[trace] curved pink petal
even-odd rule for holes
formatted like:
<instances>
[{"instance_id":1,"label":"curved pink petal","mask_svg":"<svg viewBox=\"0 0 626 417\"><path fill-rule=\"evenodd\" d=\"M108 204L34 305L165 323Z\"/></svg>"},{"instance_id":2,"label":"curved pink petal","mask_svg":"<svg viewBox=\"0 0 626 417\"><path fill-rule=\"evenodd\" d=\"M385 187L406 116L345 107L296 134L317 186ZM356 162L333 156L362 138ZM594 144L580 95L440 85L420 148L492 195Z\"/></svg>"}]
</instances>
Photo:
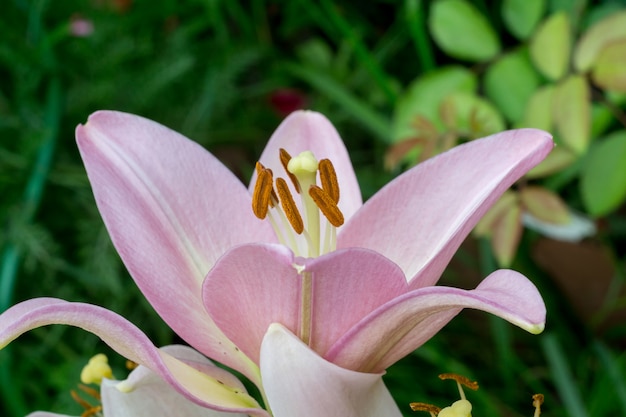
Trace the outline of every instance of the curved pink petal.
<instances>
[{"instance_id":1,"label":"curved pink petal","mask_svg":"<svg viewBox=\"0 0 626 417\"><path fill-rule=\"evenodd\" d=\"M280 324L272 324L269 329L262 343L261 368L266 394L275 417L311 417L330 416L353 417L398 417L403 416L383 383L381 374L360 373L341 368L323 359Z\"/></svg>"},{"instance_id":2,"label":"curved pink petal","mask_svg":"<svg viewBox=\"0 0 626 417\"><path fill-rule=\"evenodd\" d=\"M122 382L104 379L101 386L101 393L104 417L151 417L161 415L169 415L179 417L244 417L244 414L235 414L211 410L193 403L176 391L158 375L143 366L139 367L132 371L127 380ZM160 350L188 364L192 363L199 365L194 369L210 367L215 367L204 357L192 349L185 346L167 346L160 349ZM244 389L242 384L237 379L236 388ZM120 391L120 384L124 389Z\"/></svg>"},{"instance_id":3,"label":"curved pink petal","mask_svg":"<svg viewBox=\"0 0 626 417\"><path fill-rule=\"evenodd\" d=\"M279 323L295 333L299 333L302 277L297 269L311 274L311 348L322 355L332 344L361 319L381 305L406 292L408 288L405 277L399 267L375 252L358 248L337 251L312 259L294 258L292 252L280 245L251 244L237 247L226 253L208 274L203 287L204 299L207 310L224 333L253 360L258 360L261 342L270 324Z\"/></svg>"},{"instance_id":4,"label":"curved pink petal","mask_svg":"<svg viewBox=\"0 0 626 417\"><path fill-rule=\"evenodd\" d=\"M305 260L305 271L312 273L313 280L312 319L312 334L310 344L311 348L322 356L341 336L362 319L383 304L407 292L408 288L405 277L400 268L395 264L376 252L359 248L337 250L321 257Z\"/></svg>"},{"instance_id":5,"label":"curved pink petal","mask_svg":"<svg viewBox=\"0 0 626 417\"><path fill-rule=\"evenodd\" d=\"M138 328L119 315L103 308L88 304L66 302L62 300L41 298L25 301L11 308L0 316L0 349L25 332L38 327L53 324L63 324L76 326L95 334L119 354L150 369L157 374L176 390L195 403L214 410L236 412L258 416L269 417L266 411L262 410L254 399L240 389L229 387L214 377L201 372L168 354L157 349Z\"/></svg>"},{"instance_id":6,"label":"curved pink petal","mask_svg":"<svg viewBox=\"0 0 626 417\"><path fill-rule=\"evenodd\" d=\"M41 411L35 411L37 412L30 413L25 417L72 417L67 415Z\"/></svg>"},{"instance_id":7,"label":"curved pink petal","mask_svg":"<svg viewBox=\"0 0 626 417\"><path fill-rule=\"evenodd\" d=\"M241 381L234 375L226 370L213 364L214 363L197 351L187 346L181 345L169 345L159 348L159 350L181 361L195 369L218 380L226 385L239 390L245 391L245 387ZM156 378L160 379L157 375L148 368L144 366L139 366L133 370L125 380L121 383L127 390L131 390L143 383L144 378L152 379Z\"/></svg>"},{"instance_id":8,"label":"curved pink petal","mask_svg":"<svg viewBox=\"0 0 626 417\"><path fill-rule=\"evenodd\" d=\"M479 309L496 315L532 333L540 333L544 327L546 312L545 306L537 289L526 277L512 270L498 270L490 275L474 290L469 291L455 288L433 286L412 291L384 305L351 329L325 355L326 359L343 367L365 372L377 372L385 369L423 344L464 308Z\"/></svg>"},{"instance_id":9,"label":"curved pink petal","mask_svg":"<svg viewBox=\"0 0 626 417\"><path fill-rule=\"evenodd\" d=\"M413 289L431 285L436 282L453 255L475 224L504 191L545 157L554 146L549 133L533 129L521 129L501 133L462 145L429 160L408 171L390 183L375 195L339 230L337 248L364 247L379 252L398 264L403 269Z\"/></svg>"},{"instance_id":10,"label":"curved pink petal","mask_svg":"<svg viewBox=\"0 0 626 417\"><path fill-rule=\"evenodd\" d=\"M347 220L362 206L362 199L360 189L347 151L336 129L324 115L313 111L294 111L278 127L271 137L259 159L261 163L272 170L275 177L282 177L287 178L279 158L279 149L284 148L290 155L295 156L304 151L311 150L318 160L329 158L333 164L337 175L341 195L340 196L339 207ZM256 177L254 174L249 189L253 190Z\"/></svg>"},{"instance_id":11,"label":"curved pink petal","mask_svg":"<svg viewBox=\"0 0 626 417\"><path fill-rule=\"evenodd\" d=\"M221 333L204 311L200 295L201 282L218 257L233 245L257 241L271 241L276 238L268 224L260 221L252 214L250 197L244 185L226 168L202 147L170 129L144 118L119 112L102 111L92 114L85 125L79 125L76 130L77 141L93 190L98 207L113 241L126 266L144 295L172 329L191 345L208 356L216 358L252 378L250 364Z\"/></svg>"},{"instance_id":12,"label":"curved pink petal","mask_svg":"<svg viewBox=\"0 0 626 417\"><path fill-rule=\"evenodd\" d=\"M300 280L294 264L294 254L287 248L281 245L250 244L233 248L220 259L206 277L202 290L205 307L215 322L234 343L249 357L258 364L259 360L261 341L270 323L276 320L293 331L297 331L299 320L299 302Z\"/></svg>"}]
</instances>

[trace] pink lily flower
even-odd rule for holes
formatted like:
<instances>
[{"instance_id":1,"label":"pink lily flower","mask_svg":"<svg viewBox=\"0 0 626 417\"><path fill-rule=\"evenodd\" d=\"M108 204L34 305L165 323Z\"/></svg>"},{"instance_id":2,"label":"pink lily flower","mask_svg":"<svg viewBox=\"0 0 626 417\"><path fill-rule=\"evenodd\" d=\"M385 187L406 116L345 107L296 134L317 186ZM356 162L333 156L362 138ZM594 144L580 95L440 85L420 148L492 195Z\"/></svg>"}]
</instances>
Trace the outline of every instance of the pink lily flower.
<instances>
[{"instance_id":1,"label":"pink lily flower","mask_svg":"<svg viewBox=\"0 0 626 417\"><path fill-rule=\"evenodd\" d=\"M427 341L463 308L475 308L495 314L534 334L543 331L546 309L536 287L524 276L510 269L493 272L473 291L434 286L459 245L490 206L512 184L547 155L554 144L546 132L528 129L506 132L463 145L423 163L394 180L364 204L346 149L335 129L325 117L315 112L293 112L279 127L266 146L249 189L208 152L182 136L154 122L136 116L115 112L97 112L75 131L97 203L116 248L138 286L162 318L195 350L244 374L261 389L266 409L210 366L200 370L155 347L141 331L119 315L99 307L53 299L35 299L18 304L0 316L0 348L31 328L54 323L73 324L96 334L120 354L149 369L194 403L215 410L261 416L402 416L380 378L386 368Z\"/></svg>"}]
</instances>

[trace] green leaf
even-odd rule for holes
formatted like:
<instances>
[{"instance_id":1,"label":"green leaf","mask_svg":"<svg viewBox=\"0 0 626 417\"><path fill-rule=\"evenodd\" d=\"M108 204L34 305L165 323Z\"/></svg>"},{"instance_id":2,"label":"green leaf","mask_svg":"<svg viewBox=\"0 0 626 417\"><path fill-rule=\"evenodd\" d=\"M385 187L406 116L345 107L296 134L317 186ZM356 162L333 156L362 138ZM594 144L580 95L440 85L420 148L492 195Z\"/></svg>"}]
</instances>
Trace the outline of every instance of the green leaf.
<instances>
[{"instance_id":1,"label":"green leaf","mask_svg":"<svg viewBox=\"0 0 626 417\"><path fill-rule=\"evenodd\" d=\"M587 149L590 138L591 112L589 88L586 81L583 76L573 75L559 83L556 88L553 103L553 111L555 124L560 138L565 145L579 155L584 153Z\"/></svg>"},{"instance_id":2,"label":"green leaf","mask_svg":"<svg viewBox=\"0 0 626 417\"><path fill-rule=\"evenodd\" d=\"M444 98L454 92L474 92L477 87L477 80L475 74L463 67L444 67L420 77L411 83L406 92L398 101L394 114L392 126L392 143L414 136L415 132L413 125L416 116L420 115L434 123L439 129L443 126L439 118L439 108Z\"/></svg>"},{"instance_id":3,"label":"green leaf","mask_svg":"<svg viewBox=\"0 0 626 417\"><path fill-rule=\"evenodd\" d=\"M593 67L592 73L592 77L595 84L606 90L622 92L626 92L626 36L619 41L616 41L604 47L598 55Z\"/></svg>"},{"instance_id":4,"label":"green leaf","mask_svg":"<svg viewBox=\"0 0 626 417\"><path fill-rule=\"evenodd\" d=\"M586 208L591 216L602 216L607 214L619 207L626 197L626 131L619 131L608 136L596 146L591 149L581 174L581 194Z\"/></svg>"},{"instance_id":5,"label":"green leaf","mask_svg":"<svg viewBox=\"0 0 626 417\"><path fill-rule=\"evenodd\" d=\"M553 117L552 104L554 96L555 87L552 85L547 85L534 91L528 101L522 122L515 127L531 127L548 131L552 130L553 122Z\"/></svg>"},{"instance_id":6,"label":"green leaf","mask_svg":"<svg viewBox=\"0 0 626 417\"><path fill-rule=\"evenodd\" d=\"M545 0L504 0L501 9L503 19L506 26L509 31L520 40L526 40L532 33L544 12L546 4Z\"/></svg>"},{"instance_id":7,"label":"green leaf","mask_svg":"<svg viewBox=\"0 0 626 417\"><path fill-rule=\"evenodd\" d=\"M464 0L439 0L432 5L429 23L430 32L436 44L446 53L455 58L476 62L486 61L500 52L500 44L497 36L489 22L472 4Z\"/></svg>"},{"instance_id":8,"label":"green leaf","mask_svg":"<svg viewBox=\"0 0 626 417\"><path fill-rule=\"evenodd\" d=\"M561 78L565 75L569 62L571 43L570 23L566 12L560 12L550 16L541 24L530 43L530 55L533 62L539 71L546 77L551 80L557 80Z\"/></svg>"},{"instance_id":9,"label":"green leaf","mask_svg":"<svg viewBox=\"0 0 626 417\"><path fill-rule=\"evenodd\" d=\"M527 104L530 98L539 84L540 80L529 59L525 49L521 49L505 55L489 67L485 75L485 91L487 96L500 110L509 121L514 122L518 121L523 115Z\"/></svg>"},{"instance_id":10,"label":"green leaf","mask_svg":"<svg viewBox=\"0 0 626 417\"><path fill-rule=\"evenodd\" d=\"M608 45L616 41L626 39L626 11L622 11L604 19L596 23L584 33L577 45L574 56L574 65L576 69L581 72L585 72L591 68L600 52Z\"/></svg>"},{"instance_id":11,"label":"green leaf","mask_svg":"<svg viewBox=\"0 0 626 417\"><path fill-rule=\"evenodd\" d=\"M481 137L496 133L505 129L505 123L499 111L488 101L473 93L460 91L449 94L443 101L455 111L454 128L460 132L464 132L466 136L473 138Z\"/></svg>"}]
</instances>

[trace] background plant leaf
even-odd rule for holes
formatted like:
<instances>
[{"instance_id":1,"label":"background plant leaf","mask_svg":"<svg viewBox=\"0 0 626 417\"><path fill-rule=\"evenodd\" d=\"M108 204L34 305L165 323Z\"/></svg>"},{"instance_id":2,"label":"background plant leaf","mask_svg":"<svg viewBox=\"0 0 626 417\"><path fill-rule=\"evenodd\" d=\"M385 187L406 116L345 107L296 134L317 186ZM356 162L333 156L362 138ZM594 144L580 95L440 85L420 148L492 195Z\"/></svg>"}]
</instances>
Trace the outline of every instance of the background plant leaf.
<instances>
[{"instance_id":1,"label":"background plant leaf","mask_svg":"<svg viewBox=\"0 0 626 417\"><path fill-rule=\"evenodd\" d=\"M550 80L557 80L561 78L565 75L569 61L571 45L571 31L569 19L565 12L559 12L548 17L540 26L530 42L530 55L534 64L541 73Z\"/></svg>"},{"instance_id":2,"label":"background plant leaf","mask_svg":"<svg viewBox=\"0 0 626 417\"><path fill-rule=\"evenodd\" d=\"M593 216L603 216L616 209L626 198L626 131L619 131L608 136L591 149L587 161L582 171L580 186L583 201L588 212Z\"/></svg>"},{"instance_id":3,"label":"background plant leaf","mask_svg":"<svg viewBox=\"0 0 626 417\"><path fill-rule=\"evenodd\" d=\"M522 117L529 100L540 83L539 77L528 57L527 51L524 47L501 57L487 69L485 76L485 93L489 98L500 110L505 117L511 122L518 122Z\"/></svg>"},{"instance_id":4,"label":"background plant leaf","mask_svg":"<svg viewBox=\"0 0 626 417\"><path fill-rule=\"evenodd\" d=\"M531 35L542 16L546 7L546 0L504 0L502 4L501 12L503 20L508 30L520 40L525 40Z\"/></svg>"},{"instance_id":5,"label":"background plant leaf","mask_svg":"<svg viewBox=\"0 0 626 417\"><path fill-rule=\"evenodd\" d=\"M429 24L430 31L436 44L447 54L453 57L474 62L485 61L495 56L500 50L500 42L490 23L470 2L463 0L437 0L432 6Z\"/></svg>"}]
</instances>

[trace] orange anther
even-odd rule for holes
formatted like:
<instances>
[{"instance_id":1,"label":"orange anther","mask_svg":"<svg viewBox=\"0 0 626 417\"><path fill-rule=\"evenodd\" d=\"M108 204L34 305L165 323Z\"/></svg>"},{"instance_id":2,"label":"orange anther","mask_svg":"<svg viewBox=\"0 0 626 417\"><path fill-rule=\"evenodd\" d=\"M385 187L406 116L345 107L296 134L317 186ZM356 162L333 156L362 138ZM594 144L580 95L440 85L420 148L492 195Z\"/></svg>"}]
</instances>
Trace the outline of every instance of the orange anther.
<instances>
[{"instance_id":1,"label":"orange anther","mask_svg":"<svg viewBox=\"0 0 626 417\"><path fill-rule=\"evenodd\" d=\"M309 190L309 194L320 210L333 226L338 227L344 223L344 219L343 215L333 199L325 190L316 185L312 185Z\"/></svg>"},{"instance_id":2,"label":"orange anther","mask_svg":"<svg viewBox=\"0 0 626 417\"><path fill-rule=\"evenodd\" d=\"M544 395L542 394L534 394L532 398L533 400L533 405L535 409L534 417L539 417L541 414L541 406L544 402Z\"/></svg>"},{"instance_id":3,"label":"orange anther","mask_svg":"<svg viewBox=\"0 0 626 417\"><path fill-rule=\"evenodd\" d=\"M446 373L438 375L441 380L446 380L450 379L454 380L458 383L472 390L476 390L480 387L476 381L472 381L468 378L457 374L451 373Z\"/></svg>"},{"instance_id":4,"label":"orange anther","mask_svg":"<svg viewBox=\"0 0 626 417\"><path fill-rule=\"evenodd\" d=\"M289 177L297 193L301 193L301 187L298 180L295 175L288 170L288 164L292 157L285 149L281 148L280 147L279 152L280 161L285 171Z\"/></svg>"},{"instance_id":5,"label":"orange anther","mask_svg":"<svg viewBox=\"0 0 626 417\"><path fill-rule=\"evenodd\" d=\"M434 405L425 403L417 402L413 402L409 404L410 408L414 411L423 411L430 412L432 416L433 415L437 415L441 410L441 408Z\"/></svg>"},{"instance_id":6,"label":"orange anther","mask_svg":"<svg viewBox=\"0 0 626 417\"><path fill-rule=\"evenodd\" d=\"M252 197L252 208L255 215L260 219L264 219L267 215L268 210L270 205L270 201L272 192L272 185L273 181L271 171L267 169L259 169Z\"/></svg>"},{"instance_id":7,"label":"orange anther","mask_svg":"<svg viewBox=\"0 0 626 417\"><path fill-rule=\"evenodd\" d=\"M318 166L319 172L321 185L325 192L331 197L335 204L339 203L340 194L339 187L336 174L334 167L332 163L329 159L321 159Z\"/></svg>"},{"instance_id":8,"label":"orange anther","mask_svg":"<svg viewBox=\"0 0 626 417\"><path fill-rule=\"evenodd\" d=\"M282 208L289 222L296 233L300 234L304 231L304 226L302 218L299 212L292 195L285 180L281 178L277 178L276 183L276 188Z\"/></svg>"}]
</instances>

